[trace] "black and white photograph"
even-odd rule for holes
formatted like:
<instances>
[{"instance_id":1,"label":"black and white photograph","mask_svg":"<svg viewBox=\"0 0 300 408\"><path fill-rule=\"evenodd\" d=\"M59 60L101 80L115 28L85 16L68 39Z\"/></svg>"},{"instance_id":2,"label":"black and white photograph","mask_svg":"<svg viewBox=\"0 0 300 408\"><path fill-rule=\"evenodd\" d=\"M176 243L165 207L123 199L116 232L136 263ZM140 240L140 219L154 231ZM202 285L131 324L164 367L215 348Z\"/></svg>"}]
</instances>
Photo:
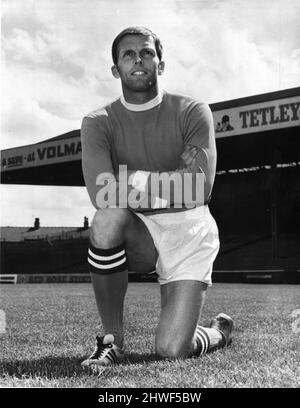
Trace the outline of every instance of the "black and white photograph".
<instances>
[{"instance_id":1,"label":"black and white photograph","mask_svg":"<svg viewBox=\"0 0 300 408\"><path fill-rule=\"evenodd\" d=\"M300 307L300 0L291 0L73 0L2 0L1 5L1 170L0 241L1 249L0 296L0 389L73 389L95 390L91 404L189 403L198 405L218 396L217 390L300 389ZM238 397L234 394L222 394L221 400Z\"/></svg>"}]
</instances>

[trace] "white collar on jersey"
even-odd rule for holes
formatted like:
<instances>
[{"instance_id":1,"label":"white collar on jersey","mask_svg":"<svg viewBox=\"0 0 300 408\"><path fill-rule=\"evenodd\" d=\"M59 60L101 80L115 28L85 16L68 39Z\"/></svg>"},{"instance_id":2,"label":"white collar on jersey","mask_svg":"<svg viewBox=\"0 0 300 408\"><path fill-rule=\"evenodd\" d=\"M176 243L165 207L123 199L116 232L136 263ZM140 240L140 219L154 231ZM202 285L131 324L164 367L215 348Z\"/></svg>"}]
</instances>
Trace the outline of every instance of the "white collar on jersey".
<instances>
[{"instance_id":1,"label":"white collar on jersey","mask_svg":"<svg viewBox=\"0 0 300 408\"><path fill-rule=\"evenodd\" d=\"M138 112L141 111L145 111L153 108L160 104L162 101L162 99L163 95L161 91L159 91L157 96L151 100L143 104L136 104L128 103L125 99L123 94L121 95L120 100L124 107L129 110L132 111Z\"/></svg>"}]
</instances>

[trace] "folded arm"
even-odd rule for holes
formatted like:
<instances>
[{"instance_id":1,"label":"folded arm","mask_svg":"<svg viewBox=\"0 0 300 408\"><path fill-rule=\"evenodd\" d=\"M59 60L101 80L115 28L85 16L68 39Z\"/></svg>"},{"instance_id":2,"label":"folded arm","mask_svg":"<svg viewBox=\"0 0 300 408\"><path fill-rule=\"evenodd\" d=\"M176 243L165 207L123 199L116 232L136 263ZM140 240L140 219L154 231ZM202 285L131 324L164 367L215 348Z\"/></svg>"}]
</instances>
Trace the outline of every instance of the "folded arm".
<instances>
[{"instance_id":1,"label":"folded arm","mask_svg":"<svg viewBox=\"0 0 300 408\"><path fill-rule=\"evenodd\" d=\"M81 131L82 143L82 165L84 178L92 203L96 208L113 207L120 207L127 208L140 212L152 209L172 207L185 207L189 208L206 203L209 199L215 173L216 154L212 118L209 108L203 114L203 109L196 106L188 114L185 122L184 149L180 157L177 170L167 172L151 172L135 170L129 170L125 167L119 172L115 172L112 164L110 140L104 116L103 121L96 121L92 118L84 118Z\"/></svg>"}]
</instances>

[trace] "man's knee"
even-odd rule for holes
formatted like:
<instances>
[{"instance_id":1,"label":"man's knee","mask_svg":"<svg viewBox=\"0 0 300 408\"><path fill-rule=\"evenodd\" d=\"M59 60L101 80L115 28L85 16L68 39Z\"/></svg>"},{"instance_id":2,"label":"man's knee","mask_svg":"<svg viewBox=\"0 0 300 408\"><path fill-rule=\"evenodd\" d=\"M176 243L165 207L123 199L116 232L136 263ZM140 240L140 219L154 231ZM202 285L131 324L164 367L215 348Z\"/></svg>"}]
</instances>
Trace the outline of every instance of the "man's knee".
<instances>
[{"instance_id":1,"label":"man's knee","mask_svg":"<svg viewBox=\"0 0 300 408\"><path fill-rule=\"evenodd\" d=\"M164 358L185 358L190 356L191 354L192 345L191 342L177 340L176 338L163 338L157 337L155 344L155 351L158 356Z\"/></svg>"},{"instance_id":2,"label":"man's knee","mask_svg":"<svg viewBox=\"0 0 300 408\"><path fill-rule=\"evenodd\" d=\"M114 242L120 241L122 238L123 232L126 227L132 219L132 215L130 211L126 209L120 208L109 208L105 209L100 209L96 212L91 225L90 234L90 239L93 244L97 246L105 245L114 245Z\"/></svg>"}]
</instances>

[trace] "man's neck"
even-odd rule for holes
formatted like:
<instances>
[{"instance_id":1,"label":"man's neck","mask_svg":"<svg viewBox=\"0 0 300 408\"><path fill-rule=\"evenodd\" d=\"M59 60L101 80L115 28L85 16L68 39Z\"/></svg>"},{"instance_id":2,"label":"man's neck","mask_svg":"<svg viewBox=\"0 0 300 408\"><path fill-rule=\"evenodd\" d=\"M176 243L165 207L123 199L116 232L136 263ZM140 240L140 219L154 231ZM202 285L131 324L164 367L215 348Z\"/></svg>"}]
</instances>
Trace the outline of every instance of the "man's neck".
<instances>
[{"instance_id":1,"label":"man's neck","mask_svg":"<svg viewBox=\"0 0 300 408\"><path fill-rule=\"evenodd\" d=\"M131 103L129 102L125 99L123 94L121 95L120 100L122 104L126 109L131 111L138 112L149 110L154 108L159 105L162 101L163 96L163 92L159 92L155 97L148 101L143 103Z\"/></svg>"},{"instance_id":2,"label":"man's neck","mask_svg":"<svg viewBox=\"0 0 300 408\"><path fill-rule=\"evenodd\" d=\"M150 101L156 97L159 93L159 90L157 84L148 90L144 92L135 92L124 87L122 87L123 94L125 101L131 104L144 104Z\"/></svg>"}]
</instances>

